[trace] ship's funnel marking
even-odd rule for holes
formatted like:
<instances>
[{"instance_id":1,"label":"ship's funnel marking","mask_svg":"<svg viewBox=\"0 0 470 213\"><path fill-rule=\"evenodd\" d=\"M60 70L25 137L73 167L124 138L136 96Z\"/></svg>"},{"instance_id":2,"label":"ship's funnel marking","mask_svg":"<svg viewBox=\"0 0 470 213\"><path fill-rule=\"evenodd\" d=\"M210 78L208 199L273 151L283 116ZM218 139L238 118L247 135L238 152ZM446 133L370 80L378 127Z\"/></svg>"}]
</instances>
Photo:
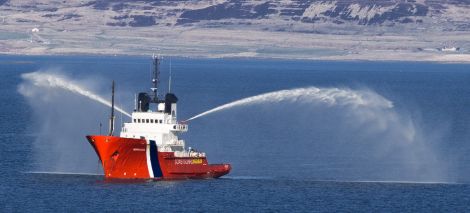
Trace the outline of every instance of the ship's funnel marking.
<instances>
[{"instance_id":1,"label":"ship's funnel marking","mask_svg":"<svg viewBox=\"0 0 470 213\"><path fill-rule=\"evenodd\" d=\"M213 113L235 107L265 103L269 103L288 102L313 103L315 102L333 106L334 105L356 107L366 106L376 108L393 108L393 103L390 101L377 94L367 90L359 91L349 89L331 88L326 88L308 87L306 88L301 88L276 91L262 94L242 99L226 104L217 107L192 117L185 121L188 121Z\"/></svg>"},{"instance_id":2,"label":"ship's funnel marking","mask_svg":"<svg viewBox=\"0 0 470 213\"><path fill-rule=\"evenodd\" d=\"M84 96L92 100L96 101L109 107L111 107L111 102L88 90L84 88L73 82L73 81L62 76L42 72L38 72L26 73L21 75L22 79L29 81L35 86L37 87L60 88L71 92L77 94ZM115 106L115 109L120 112L129 117L132 116L124 110L120 108ZM24 89L20 88L20 92L24 94L30 93Z\"/></svg>"}]
</instances>

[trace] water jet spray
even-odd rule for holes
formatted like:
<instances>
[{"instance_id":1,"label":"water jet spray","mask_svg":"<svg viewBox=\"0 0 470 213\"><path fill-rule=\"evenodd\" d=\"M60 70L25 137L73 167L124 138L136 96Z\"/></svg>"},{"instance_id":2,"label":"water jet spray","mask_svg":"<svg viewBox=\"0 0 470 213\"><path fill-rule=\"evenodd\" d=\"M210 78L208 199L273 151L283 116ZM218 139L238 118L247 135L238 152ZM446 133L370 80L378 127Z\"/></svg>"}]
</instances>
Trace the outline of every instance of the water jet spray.
<instances>
[{"instance_id":1,"label":"water jet spray","mask_svg":"<svg viewBox=\"0 0 470 213\"><path fill-rule=\"evenodd\" d=\"M385 108L392 108L394 103L382 97L370 92L363 92L361 93L350 89L328 88L307 87L305 88L301 88L275 91L245 98L222 105L194 116L184 121L184 122L188 122L197 118L220 111L226 110L234 107L243 106L261 103L276 103L285 101L292 102L298 101L305 102L322 102L329 105L349 105L353 107L358 107L363 106Z\"/></svg>"},{"instance_id":2,"label":"water jet spray","mask_svg":"<svg viewBox=\"0 0 470 213\"><path fill-rule=\"evenodd\" d=\"M33 72L31 73L26 73L21 75L22 78L31 82L34 86L41 87L58 88L62 89L81 95L90 99L96 101L109 107L111 107L112 103L96 94L76 84L72 81L63 77L57 76L59 75L50 74L42 72ZM118 107L115 107L116 110L122 113L130 118L132 116L124 110ZM24 88L22 91L23 94L28 94L28 91L24 91Z\"/></svg>"}]
</instances>

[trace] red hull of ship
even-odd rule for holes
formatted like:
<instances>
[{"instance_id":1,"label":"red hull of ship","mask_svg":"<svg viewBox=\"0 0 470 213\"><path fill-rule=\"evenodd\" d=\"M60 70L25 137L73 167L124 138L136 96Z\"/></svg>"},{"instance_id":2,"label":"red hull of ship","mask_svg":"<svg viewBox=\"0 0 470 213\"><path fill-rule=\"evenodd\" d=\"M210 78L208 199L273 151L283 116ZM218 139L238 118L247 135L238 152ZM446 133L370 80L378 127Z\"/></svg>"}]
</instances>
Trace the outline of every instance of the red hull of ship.
<instances>
[{"instance_id":1,"label":"red hull of ship","mask_svg":"<svg viewBox=\"0 0 470 213\"><path fill-rule=\"evenodd\" d=\"M86 137L96 152L102 164L104 174L106 178L138 179L193 179L216 178L228 174L232 167L228 164L208 164L206 157L175 157L174 152L159 152L156 148L156 144L149 143L144 139L123 138L114 136L93 135Z\"/></svg>"}]
</instances>

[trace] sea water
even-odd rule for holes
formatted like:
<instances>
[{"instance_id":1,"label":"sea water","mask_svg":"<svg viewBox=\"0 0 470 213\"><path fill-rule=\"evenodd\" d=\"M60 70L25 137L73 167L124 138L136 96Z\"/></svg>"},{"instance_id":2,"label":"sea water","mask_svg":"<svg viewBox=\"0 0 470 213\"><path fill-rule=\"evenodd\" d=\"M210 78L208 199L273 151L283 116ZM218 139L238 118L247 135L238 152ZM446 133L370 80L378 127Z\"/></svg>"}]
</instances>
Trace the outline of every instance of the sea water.
<instances>
[{"instance_id":1,"label":"sea water","mask_svg":"<svg viewBox=\"0 0 470 213\"><path fill-rule=\"evenodd\" d=\"M106 100L110 99L111 81L116 80L116 105L129 113L134 109L134 93L148 90L151 85L151 59L143 57L64 56L0 56L0 110L0 158L1 162L0 207L3 211L135 211L140 210L185 211L374 211L387 209L394 211L469 211L468 199L470 176L469 162L470 92L470 65L408 62L346 62L234 59L199 59L171 58L172 80L171 89L178 97L178 116L181 121L220 106L229 106L189 121L189 132L182 135L188 146L206 152L210 163L228 162L234 167L229 175L215 180L163 181L105 181L96 155L84 137L88 134L106 133L110 109L106 105L64 88L36 85L25 77L33 73L50 76L59 76L67 82ZM160 95L167 91L170 58L162 62ZM118 111L116 122L118 127L129 119Z\"/></svg>"}]
</instances>

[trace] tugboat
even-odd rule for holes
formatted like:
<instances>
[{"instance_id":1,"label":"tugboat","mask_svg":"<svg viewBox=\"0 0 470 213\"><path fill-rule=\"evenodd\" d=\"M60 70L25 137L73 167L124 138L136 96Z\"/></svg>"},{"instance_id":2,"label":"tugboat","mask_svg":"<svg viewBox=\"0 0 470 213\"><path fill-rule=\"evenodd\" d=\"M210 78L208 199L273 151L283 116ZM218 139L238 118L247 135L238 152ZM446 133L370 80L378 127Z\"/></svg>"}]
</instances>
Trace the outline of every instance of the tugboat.
<instances>
[{"instance_id":1,"label":"tugboat","mask_svg":"<svg viewBox=\"0 0 470 213\"><path fill-rule=\"evenodd\" d=\"M163 99L158 99L159 67L161 57L152 56L154 66L151 93L142 92L136 97L135 108L131 116L131 122L124 123L119 136L114 136L114 80L112 86L112 100L109 135L87 135L87 139L99 157L106 179L155 179L160 180L217 178L229 173L231 169L230 164L208 164L205 153L190 149L185 149L185 141L178 138L178 134L188 131L188 124L177 121L177 104L178 98L172 93L168 92Z\"/></svg>"}]
</instances>

